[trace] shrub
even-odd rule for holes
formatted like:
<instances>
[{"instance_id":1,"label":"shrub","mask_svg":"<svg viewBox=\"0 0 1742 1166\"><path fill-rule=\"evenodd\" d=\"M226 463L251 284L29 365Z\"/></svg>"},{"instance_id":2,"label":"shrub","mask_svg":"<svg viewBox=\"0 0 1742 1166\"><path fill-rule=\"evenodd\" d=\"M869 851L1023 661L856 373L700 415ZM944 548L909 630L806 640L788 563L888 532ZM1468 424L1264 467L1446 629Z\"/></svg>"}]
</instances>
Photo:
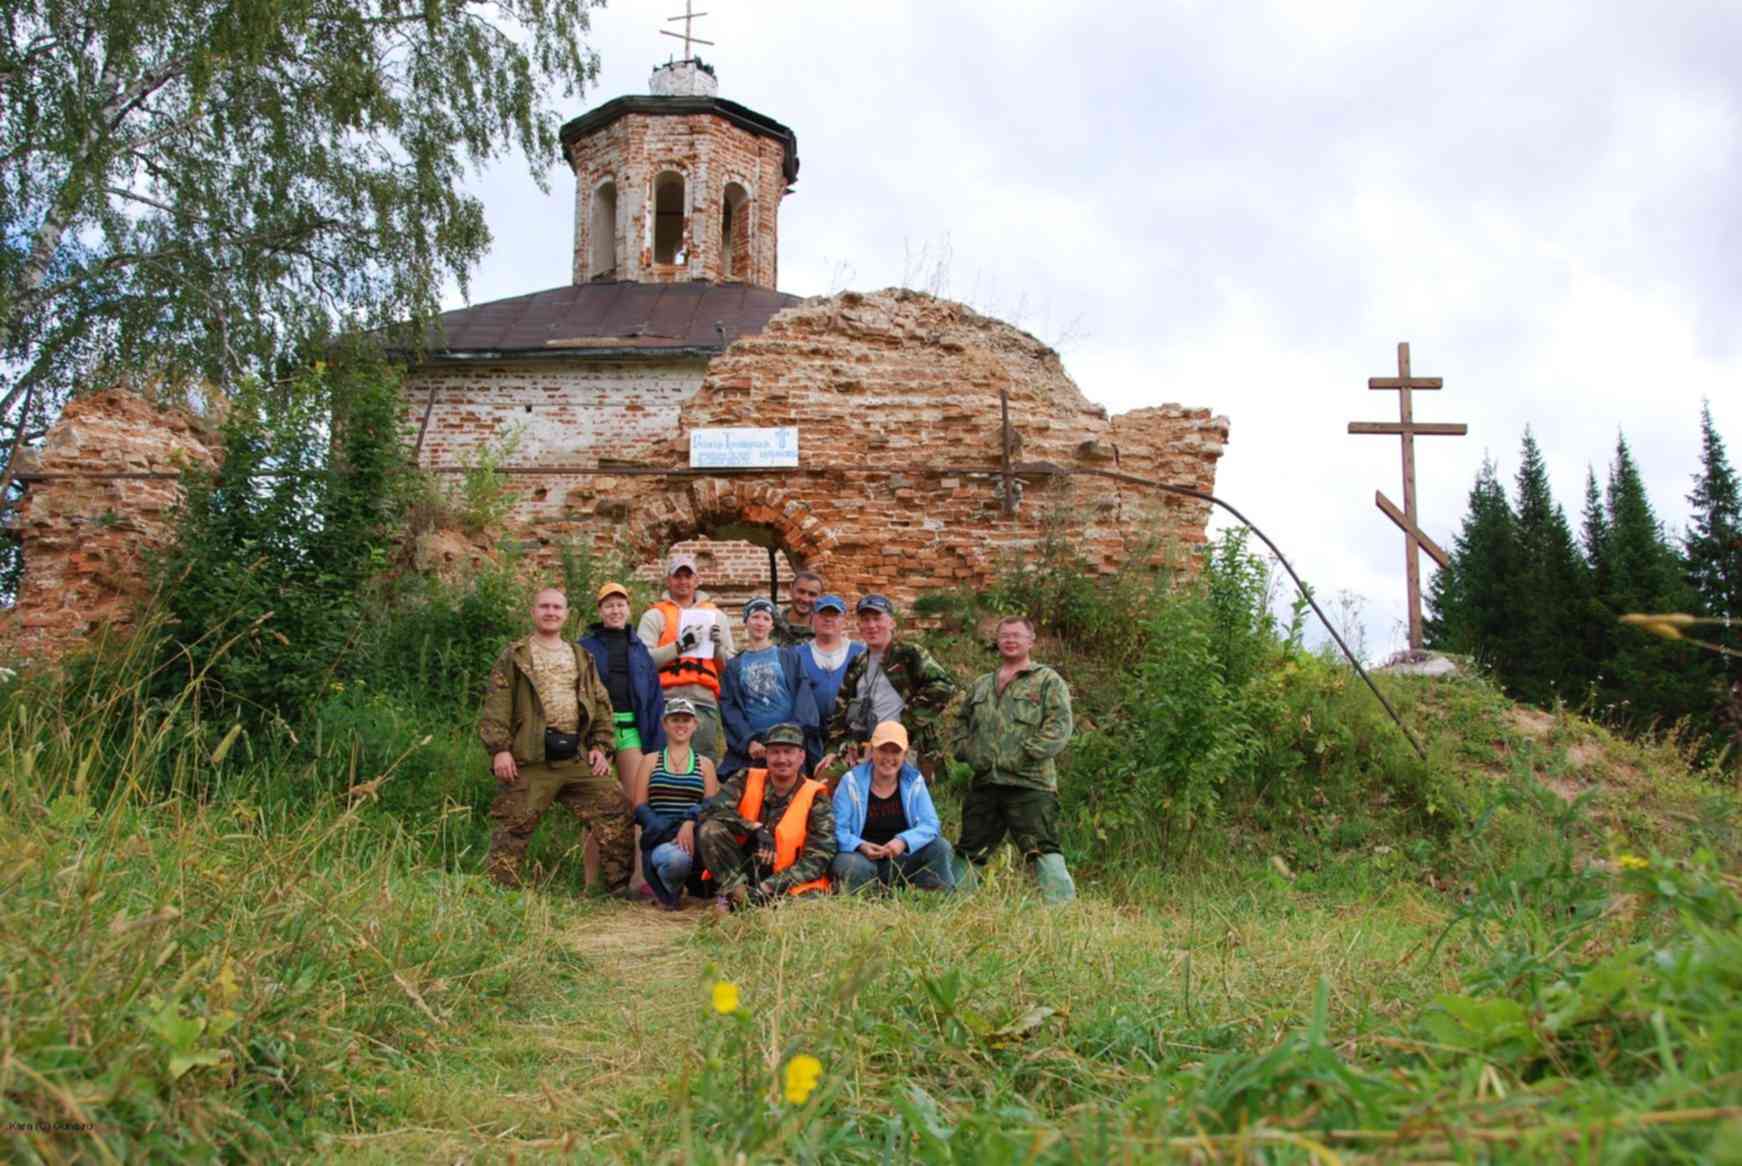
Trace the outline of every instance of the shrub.
<instances>
[{"instance_id":1,"label":"shrub","mask_svg":"<svg viewBox=\"0 0 1742 1166\"><path fill-rule=\"evenodd\" d=\"M519 576L514 561L487 566L460 585L417 576L400 581L390 597L383 595L377 618L371 621L357 650L355 674L376 689L391 692L434 717L475 718L489 669L506 642L526 631L530 587Z\"/></svg>"},{"instance_id":2,"label":"shrub","mask_svg":"<svg viewBox=\"0 0 1742 1166\"><path fill-rule=\"evenodd\" d=\"M400 433L399 373L364 357L354 356L332 366L315 365L282 385L246 384L238 391L224 424L224 462L213 472L190 472L174 545L154 566L164 618L153 691L161 696L179 693L192 677L202 681L193 699L223 719L236 718L251 726L288 725L315 703L342 667L364 623L363 584L385 561L385 550L396 534L413 479Z\"/></svg>"},{"instance_id":3,"label":"shrub","mask_svg":"<svg viewBox=\"0 0 1742 1166\"><path fill-rule=\"evenodd\" d=\"M1365 814L1368 802L1396 809L1427 823L1453 803L1381 710L1341 664L1301 654L1283 639L1269 606L1269 575L1265 564L1248 550L1243 532L1229 532L1212 547L1200 578L1154 596L1149 612L1130 635L1139 652L1124 673L1114 713L1077 740L1060 782L1066 808L1083 835L1147 852L1191 836L1206 824L1236 813L1265 828L1329 834L1347 813Z\"/></svg>"}]
</instances>

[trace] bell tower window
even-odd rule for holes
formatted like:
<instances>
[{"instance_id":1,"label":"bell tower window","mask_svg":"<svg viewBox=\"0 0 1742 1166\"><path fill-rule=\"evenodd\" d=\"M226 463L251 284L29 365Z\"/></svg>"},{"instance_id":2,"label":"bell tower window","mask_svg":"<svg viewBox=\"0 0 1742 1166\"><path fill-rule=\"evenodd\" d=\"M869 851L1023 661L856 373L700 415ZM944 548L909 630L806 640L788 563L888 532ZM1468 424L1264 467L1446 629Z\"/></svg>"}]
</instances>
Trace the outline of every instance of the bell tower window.
<instances>
[{"instance_id":1,"label":"bell tower window","mask_svg":"<svg viewBox=\"0 0 1742 1166\"><path fill-rule=\"evenodd\" d=\"M589 276L595 279L614 275L617 267L616 247L617 193L614 181L605 181L594 191L589 224L590 248Z\"/></svg>"},{"instance_id":2,"label":"bell tower window","mask_svg":"<svg viewBox=\"0 0 1742 1166\"><path fill-rule=\"evenodd\" d=\"M654 180L655 203L653 254L654 263L667 265L682 264L685 260L683 245L685 222L686 183L683 175L674 171L663 171Z\"/></svg>"},{"instance_id":3,"label":"bell tower window","mask_svg":"<svg viewBox=\"0 0 1742 1166\"><path fill-rule=\"evenodd\" d=\"M725 186L721 222L721 269L725 280L744 280L748 278L750 224L748 191L740 184L732 181Z\"/></svg>"}]
</instances>

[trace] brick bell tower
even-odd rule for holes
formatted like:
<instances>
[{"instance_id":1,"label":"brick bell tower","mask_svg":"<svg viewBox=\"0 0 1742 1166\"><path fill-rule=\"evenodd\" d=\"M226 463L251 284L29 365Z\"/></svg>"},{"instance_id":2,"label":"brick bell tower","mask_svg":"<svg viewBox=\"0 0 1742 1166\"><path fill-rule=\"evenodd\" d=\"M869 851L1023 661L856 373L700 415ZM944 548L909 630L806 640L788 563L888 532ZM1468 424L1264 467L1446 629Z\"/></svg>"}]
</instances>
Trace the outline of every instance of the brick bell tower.
<instances>
[{"instance_id":1,"label":"brick bell tower","mask_svg":"<svg viewBox=\"0 0 1742 1166\"><path fill-rule=\"evenodd\" d=\"M718 85L712 68L693 57L654 69L649 94L618 97L563 125L559 136L576 179L573 267L574 284L609 281L741 283L773 290L778 282L778 206L797 178L799 162L794 131L764 115L717 95Z\"/></svg>"}]
</instances>

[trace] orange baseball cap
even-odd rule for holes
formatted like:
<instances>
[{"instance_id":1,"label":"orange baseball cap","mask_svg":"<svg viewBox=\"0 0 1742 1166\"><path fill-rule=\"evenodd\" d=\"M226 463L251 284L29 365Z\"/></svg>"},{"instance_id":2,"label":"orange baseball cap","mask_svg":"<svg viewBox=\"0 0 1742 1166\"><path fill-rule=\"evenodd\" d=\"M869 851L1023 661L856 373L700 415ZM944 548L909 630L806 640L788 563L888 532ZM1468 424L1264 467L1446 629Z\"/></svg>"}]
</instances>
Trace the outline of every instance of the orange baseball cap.
<instances>
[{"instance_id":1,"label":"orange baseball cap","mask_svg":"<svg viewBox=\"0 0 1742 1166\"><path fill-rule=\"evenodd\" d=\"M631 598L629 593L623 585L609 580L601 586L596 595L596 603L601 602L606 598L612 595L619 595L627 600Z\"/></svg>"},{"instance_id":2,"label":"orange baseball cap","mask_svg":"<svg viewBox=\"0 0 1742 1166\"><path fill-rule=\"evenodd\" d=\"M869 745L874 749L886 744L896 744L905 750L909 747L908 733L899 721L884 721L875 726Z\"/></svg>"}]
</instances>

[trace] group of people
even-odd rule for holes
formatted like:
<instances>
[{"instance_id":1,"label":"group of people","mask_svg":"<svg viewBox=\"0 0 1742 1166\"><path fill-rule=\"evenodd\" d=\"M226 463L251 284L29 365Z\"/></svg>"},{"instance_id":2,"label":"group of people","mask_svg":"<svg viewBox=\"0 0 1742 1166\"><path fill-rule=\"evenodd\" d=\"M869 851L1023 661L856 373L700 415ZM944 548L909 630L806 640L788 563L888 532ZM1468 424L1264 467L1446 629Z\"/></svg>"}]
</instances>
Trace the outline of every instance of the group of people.
<instances>
[{"instance_id":1,"label":"group of people","mask_svg":"<svg viewBox=\"0 0 1742 1166\"><path fill-rule=\"evenodd\" d=\"M694 557L676 553L667 564L666 593L630 628L631 596L620 583L606 582L595 595L598 619L574 644L564 639L568 598L556 587L539 591L531 607L532 633L504 648L490 672L479 731L497 783L488 871L500 884L518 885L525 853L543 813L559 802L587 822L607 889L627 894L638 846L647 890L660 905L677 910L685 895L710 899L718 912L815 893L901 884L945 892L965 887L1008 835L1031 866L1048 901L1069 901L1075 890L1059 846L1056 758L1072 735L1071 693L1056 671L1031 659L1034 626L1022 615L1003 618L995 631L999 665L970 684L952 727L938 723L961 686L921 645L898 638L895 607L884 595L863 594L854 606L859 639L846 636L847 604L813 571L796 575L785 611L767 597L751 598L742 609L745 643L737 645L729 620L702 591ZM973 771L956 846L945 839L924 772L947 754Z\"/></svg>"}]
</instances>

